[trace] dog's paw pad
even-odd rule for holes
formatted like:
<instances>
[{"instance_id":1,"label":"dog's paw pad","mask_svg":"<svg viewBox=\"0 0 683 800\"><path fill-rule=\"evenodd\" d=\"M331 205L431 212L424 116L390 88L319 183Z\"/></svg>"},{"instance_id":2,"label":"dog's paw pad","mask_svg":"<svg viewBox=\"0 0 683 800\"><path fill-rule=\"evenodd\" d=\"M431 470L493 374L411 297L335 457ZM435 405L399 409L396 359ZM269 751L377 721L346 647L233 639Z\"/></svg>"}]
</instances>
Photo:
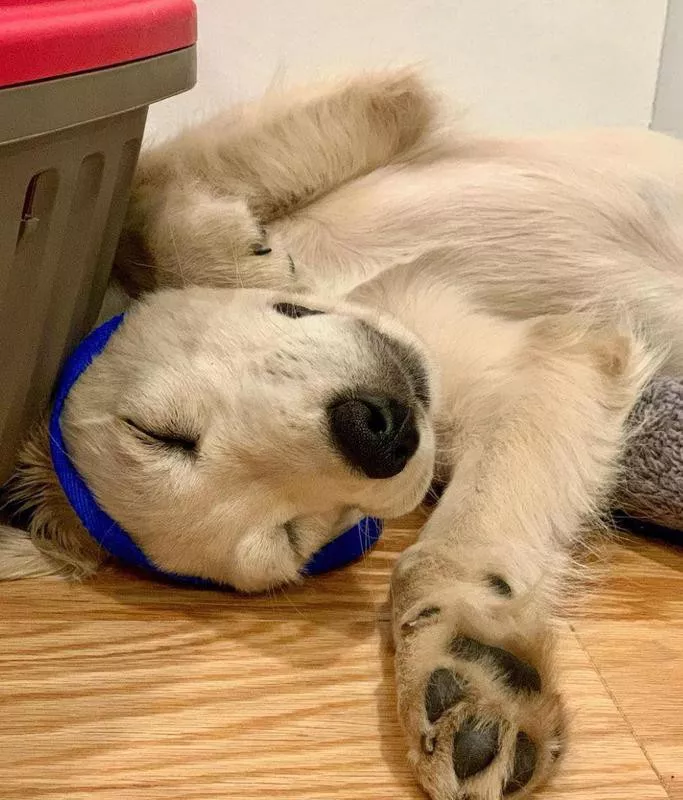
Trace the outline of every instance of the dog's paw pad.
<instances>
[{"instance_id":1,"label":"dog's paw pad","mask_svg":"<svg viewBox=\"0 0 683 800\"><path fill-rule=\"evenodd\" d=\"M536 693L540 693L542 689L542 682L538 670L505 649L485 644L469 637L459 636L452 640L449 648L450 654L466 661L478 662L487 665L497 671L505 685L510 689L516 692L524 691Z\"/></svg>"},{"instance_id":2,"label":"dog's paw pad","mask_svg":"<svg viewBox=\"0 0 683 800\"><path fill-rule=\"evenodd\" d=\"M448 669L441 668L436 670L430 675L425 692L425 707L428 720L430 724L434 723L448 710L463 700L466 696L465 682Z\"/></svg>"},{"instance_id":3,"label":"dog's paw pad","mask_svg":"<svg viewBox=\"0 0 683 800\"><path fill-rule=\"evenodd\" d=\"M481 772L489 766L498 754L500 749L500 726L496 723L483 723L473 717L468 717L454 735L452 756L455 775L462 781Z\"/></svg>"},{"instance_id":4,"label":"dog's paw pad","mask_svg":"<svg viewBox=\"0 0 683 800\"><path fill-rule=\"evenodd\" d=\"M503 795L506 796L514 793L524 788L529 782L533 776L536 767L538 756L537 747L531 738L525 732L519 732L516 738L513 764L511 774L503 788Z\"/></svg>"}]
</instances>

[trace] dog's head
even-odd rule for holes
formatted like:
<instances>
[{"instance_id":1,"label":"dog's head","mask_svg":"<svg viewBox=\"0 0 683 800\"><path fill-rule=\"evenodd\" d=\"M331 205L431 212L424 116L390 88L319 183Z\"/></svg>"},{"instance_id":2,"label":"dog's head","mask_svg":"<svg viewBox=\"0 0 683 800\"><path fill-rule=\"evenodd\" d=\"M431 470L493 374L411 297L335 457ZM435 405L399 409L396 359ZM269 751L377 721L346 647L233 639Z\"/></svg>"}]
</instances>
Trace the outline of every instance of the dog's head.
<instances>
[{"instance_id":1,"label":"dog's head","mask_svg":"<svg viewBox=\"0 0 683 800\"><path fill-rule=\"evenodd\" d=\"M395 323L361 307L305 296L287 296L259 290L192 289L160 292L134 306L105 349L70 391L61 422L68 453L105 511L128 531L147 556L165 571L219 580L246 591L260 590L295 579L312 554L363 515L393 517L414 508L427 492L433 471L434 435L430 419L430 371L419 343Z\"/></svg>"}]
</instances>

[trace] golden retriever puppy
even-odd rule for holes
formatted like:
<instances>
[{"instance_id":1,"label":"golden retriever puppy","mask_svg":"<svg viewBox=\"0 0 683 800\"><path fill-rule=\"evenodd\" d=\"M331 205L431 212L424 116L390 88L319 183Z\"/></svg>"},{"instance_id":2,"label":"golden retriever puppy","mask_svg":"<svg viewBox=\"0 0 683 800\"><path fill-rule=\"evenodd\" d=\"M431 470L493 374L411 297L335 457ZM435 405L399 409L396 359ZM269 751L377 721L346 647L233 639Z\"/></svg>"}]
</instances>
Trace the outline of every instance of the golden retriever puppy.
<instances>
[{"instance_id":1,"label":"golden retriever puppy","mask_svg":"<svg viewBox=\"0 0 683 800\"><path fill-rule=\"evenodd\" d=\"M584 532L604 507L614 484L627 417L643 386L656 371L683 371L683 146L664 137L638 132L604 132L494 141L440 127L435 101L412 73L364 77L221 116L142 157L116 273L139 300L68 396L62 423L68 453L102 506L159 568L256 591L297 580L310 555L362 515L396 516L416 507L434 481L446 488L417 542L401 556L391 580L399 709L417 778L434 800L524 798L548 778L558 761L566 732L553 672L553 619ZM0 540L0 577L93 573L106 555L82 528L53 475L44 426L26 443L12 489L30 517L27 533L7 529Z\"/></svg>"}]
</instances>

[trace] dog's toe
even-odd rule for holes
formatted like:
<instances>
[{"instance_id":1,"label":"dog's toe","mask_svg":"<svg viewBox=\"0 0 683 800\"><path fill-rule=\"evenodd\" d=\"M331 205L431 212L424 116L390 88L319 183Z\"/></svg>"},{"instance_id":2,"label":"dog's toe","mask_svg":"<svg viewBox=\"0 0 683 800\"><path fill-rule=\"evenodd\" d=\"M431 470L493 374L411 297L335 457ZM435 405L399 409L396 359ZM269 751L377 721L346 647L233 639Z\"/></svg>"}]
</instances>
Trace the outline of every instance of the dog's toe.
<instances>
[{"instance_id":1,"label":"dog's toe","mask_svg":"<svg viewBox=\"0 0 683 800\"><path fill-rule=\"evenodd\" d=\"M480 773L490 765L499 752L500 727L498 723L482 723L475 717L469 717L454 734L452 755L454 772L459 779L464 780Z\"/></svg>"},{"instance_id":2,"label":"dog's toe","mask_svg":"<svg viewBox=\"0 0 683 800\"><path fill-rule=\"evenodd\" d=\"M525 733L520 731L516 737L512 771L510 776L504 785L503 790L503 796L513 794L524 788L530 781L533 776L536 767L538 755L537 747L531 738Z\"/></svg>"}]
</instances>

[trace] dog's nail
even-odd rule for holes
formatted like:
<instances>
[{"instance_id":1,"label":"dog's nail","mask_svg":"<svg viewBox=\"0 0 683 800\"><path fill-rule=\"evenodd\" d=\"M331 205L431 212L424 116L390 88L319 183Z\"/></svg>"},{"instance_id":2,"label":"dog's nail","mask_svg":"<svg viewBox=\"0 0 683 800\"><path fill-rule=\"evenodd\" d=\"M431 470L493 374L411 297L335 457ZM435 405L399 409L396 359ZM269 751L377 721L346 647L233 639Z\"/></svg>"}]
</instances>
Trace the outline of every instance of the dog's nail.
<instances>
[{"instance_id":1,"label":"dog's nail","mask_svg":"<svg viewBox=\"0 0 683 800\"><path fill-rule=\"evenodd\" d=\"M561 729L555 730L554 738L550 744L550 755L552 760L555 761L561 757L563 750L563 739Z\"/></svg>"},{"instance_id":2,"label":"dog's nail","mask_svg":"<svg viewBox=\"0 0 683 800\"><path fill-rule=\"evenodd\" d=\"M401 626L401 631L403 634L407 634L427 620L439 614L441 609L435 606L431 606L421 610L414 618L404 622Z\"/></svg>"},{"instance_id":3,"label":"dog's nail","mask_svg":"<svg viewBox=\"0 0 683 800\"><path fill-rule=\"evenodd\" d=\"M422 734L421 739L421 748L424 754L429 756L433 754L435 749L435 737L431 735L426 734Z\"/></svg>"}]
</instances>

